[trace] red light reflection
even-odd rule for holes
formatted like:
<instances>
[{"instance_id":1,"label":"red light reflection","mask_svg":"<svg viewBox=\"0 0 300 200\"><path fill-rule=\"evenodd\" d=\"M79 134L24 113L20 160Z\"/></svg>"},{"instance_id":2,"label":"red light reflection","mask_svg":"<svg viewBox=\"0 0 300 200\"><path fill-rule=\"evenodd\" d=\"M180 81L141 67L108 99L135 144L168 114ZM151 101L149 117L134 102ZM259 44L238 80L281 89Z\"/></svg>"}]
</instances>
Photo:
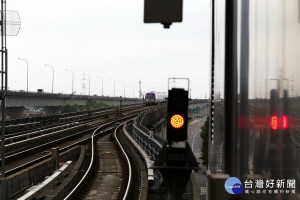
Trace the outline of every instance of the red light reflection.
<instances>
[{"instance_id":1,"label":"red light reflection","mask_svg":"<svg viewBox=\"0 0 300 200\"><path fill-rule=\"evenodd\" d=\"M278 130L279 126L278 128L279 122L279 120L277 116L271 116L270 123L271 128L274 130Z\"/></svg>"},{"instance_id":2,"label":"red light reflection","mask_svg":"<svg viewBox=\"0 0 300 200\"><path fill-rule=\"evenodd\" d=\"M282 128L285 129L289 128L288 127L288 117L284 115L284 116L281 117Z\"/></svg>"}]
</instances>

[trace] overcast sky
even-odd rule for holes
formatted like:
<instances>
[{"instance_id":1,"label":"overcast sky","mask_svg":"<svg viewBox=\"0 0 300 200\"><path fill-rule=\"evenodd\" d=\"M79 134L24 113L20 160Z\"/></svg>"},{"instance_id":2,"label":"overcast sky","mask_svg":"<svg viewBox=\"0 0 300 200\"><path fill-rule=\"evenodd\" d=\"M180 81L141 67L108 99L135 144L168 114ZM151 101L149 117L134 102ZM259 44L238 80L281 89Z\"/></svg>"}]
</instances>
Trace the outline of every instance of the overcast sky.
<instances>
[{"instance_id":1,"label":"overcast sky","mask_svg":"<svg viewBox=\"0 0 300 200\"><path fill-rule=\"evenodd\" d=\"M9 75L8 84L10 90L26 90L26 63L18 58L26 59L29 64L29 91L35 91L39 88L51 93L52 81L52 69L44 64L54 66L54 93L71 93L72 79L72 74L65 69L74 71L74 89L77 94L88 94L89 89L88 76L84 77L83 73L90 74L90 94L101 95L101 76L103 80L104 95L112 96L115 81L115 96L124 96L124 82L126 97L138 96L138 80L142 81L142 92L154 91L167 92L168 77L188 77L191 83L192 98L204 98L209 92L209 84L210 28L210 0L184 0L183 15L183 23L173 23L169 29L163 29L162 24L143 24L143 12L144 1L125 0L87 0L83 1L75 0L13 0L7 2L7 10L14 10L19 13L21 20L21 28L18 36L8 36L7 41L9 60L8 71Z\"/></svg>"}]
</instances>

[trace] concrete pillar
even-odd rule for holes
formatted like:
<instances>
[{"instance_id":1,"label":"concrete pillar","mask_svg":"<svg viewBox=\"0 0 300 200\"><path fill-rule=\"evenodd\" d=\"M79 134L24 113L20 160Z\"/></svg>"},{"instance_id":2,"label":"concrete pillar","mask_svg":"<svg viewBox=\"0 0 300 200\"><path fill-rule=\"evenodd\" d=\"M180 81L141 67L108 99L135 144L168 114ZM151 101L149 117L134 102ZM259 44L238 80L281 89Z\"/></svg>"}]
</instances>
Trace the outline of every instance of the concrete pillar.
<instances>
[{"instance_id":1,"label":"concrete pillar","mask_svg":"<svg viewBox=\"0 0 300 200\"><path fill-rule=\"evenodd\" d=\"M115 106L115 117L118 118L120 117L120 107L119 106Z\"/></svg>"},{"instance_id":2,"label":"concrete pillar","mask_svg":"<svg viewBox=\"0 0 300 200\"><path fill-rule=\"evenodd\" d=\"M58 169L59 169L59 147L54 147L56 148L52 148L51 151L51 159L55 161L55 168Z\"/></svg>"}]
</instances>

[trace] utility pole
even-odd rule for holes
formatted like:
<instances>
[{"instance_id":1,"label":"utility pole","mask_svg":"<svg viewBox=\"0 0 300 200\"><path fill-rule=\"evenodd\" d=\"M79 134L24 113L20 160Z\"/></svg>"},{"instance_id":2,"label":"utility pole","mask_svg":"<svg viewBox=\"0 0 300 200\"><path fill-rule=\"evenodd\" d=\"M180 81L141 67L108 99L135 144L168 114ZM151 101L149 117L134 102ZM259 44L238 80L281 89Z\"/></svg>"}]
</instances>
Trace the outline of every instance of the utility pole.
<instances>
[{"instance_id":1,"label":"utility pole","mask_svg":"<svg viewBox=\"0 0 300 200\"><path fill-rule=\"evenodd\" d=\"M6 44L6 35L13 36L17 36L19 32L21 26L21 22L19 14L15 11L6 11L6 0L1 0L0 26L1 42L1 61L0 86L1 84L0 98L2 115L1 128L2 132L1 137L1 174L2 174L0 180L1 184L0 199L4 200L8 199L8 192L7 181L5 175L5 131L6 109L6 100L8 81L8 52ZM6 30L7 20L10 26L15 28ZM7 16L9 16L8 21ZM9 15L6 14L9 12Z\"/></svg>"},{"instance_id":2,"label":"utility pole","mask_svg":"<svg viewBox=\"0 0 300 200\"><path fill-rule=\"evenodd\" d=\"M53 94L54 80L54 68L52 66L45 64L45 66L50 67L52 70L52 92Z\"/></svg>"},{"instance_id":3,"label":"utility pole","mask_svg":"<svg viewBox=\"0 0 300 200\"><path fill-rule=\"evenodd\" d=\"M141 80L139 80L139 98L142 98L141 85Z\"/></svg>"}]
</instances>

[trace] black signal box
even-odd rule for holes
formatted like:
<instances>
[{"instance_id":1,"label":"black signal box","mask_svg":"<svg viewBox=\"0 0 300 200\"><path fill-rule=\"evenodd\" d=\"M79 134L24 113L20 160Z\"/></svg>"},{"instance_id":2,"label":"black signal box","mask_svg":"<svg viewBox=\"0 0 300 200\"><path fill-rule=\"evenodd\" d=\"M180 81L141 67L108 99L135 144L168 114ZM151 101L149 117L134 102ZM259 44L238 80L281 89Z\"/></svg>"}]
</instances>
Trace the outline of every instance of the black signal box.
<instances>
[{"instance_id":1,"label":"black signal box","mask_svg":"<svg viewBox=\"0 0 300 200\"><path fill-rule=\"evenodd\" d=\"M170 145L173 141L177 142L182 141L186 141L187 139L188 111L188 92L183 89L174 88L168 91L168 102L167 123L167 140ZM174 120L174 116L178 118Z\"/></svg>"}]
</instances>

